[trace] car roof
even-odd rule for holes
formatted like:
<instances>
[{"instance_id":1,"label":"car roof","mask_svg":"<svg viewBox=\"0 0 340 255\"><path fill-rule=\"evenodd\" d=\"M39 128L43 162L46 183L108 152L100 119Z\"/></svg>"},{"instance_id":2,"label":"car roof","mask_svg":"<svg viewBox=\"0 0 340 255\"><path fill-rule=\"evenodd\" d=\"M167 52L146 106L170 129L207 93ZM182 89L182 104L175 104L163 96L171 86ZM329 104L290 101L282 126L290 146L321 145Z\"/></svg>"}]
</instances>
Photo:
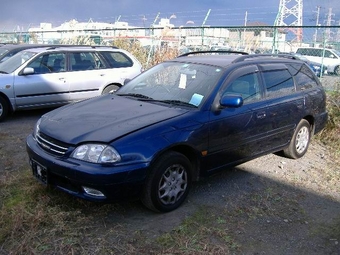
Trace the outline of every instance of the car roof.
<instances>
[{"instance_id":1,"label":"car roof","mask_svg":"<svg viewBox=\"0 0 340 255\"><path fill-rule=\"evenodd\" d=\"M122 50L114 46L104 46L76 45L60 45L54 46L56 45L52 45L49 47L41 47L26 49L28 51L38 53L49 51L93 51L94 49L97 50L120 50L120 51Z\"/></svg>"},{"instance_id":2,"label":"car roof","mask_svg":"<svg viewBox=\"0 0 340 255\"><path fill-rule=\"evenodd\" d=\"M2 46L2 48L10 50L19 49L25 49L41 47L47 47L52 45L44 44L6 44Z\"/></svg>"},{"instance_id":3,"label":"car roof","mask_svg":"<svg viewBox=\"0 0 340 255\"><path fill-rule=\"evenodd\" d=\"M198 55L194 56L180 56L173 60L173 61L180 62L187 62L201 64L212 65L216 66L225 67L229 66L233 61L239 57L238 55Z\"/></svg>"},{"instance_id":4,"label":"car roof","mask_svg":"<svg viewBox=\"0 0 340 255\"><path fill-rule=\"evenodd\" d=\"M223 51L223 53L232 52L232 54L219 54L219 53L212 55L213 54L208 55L209 51L204 51L200 52L193 52L184 54L179 56L171 61L187 63L192 63L209 65L218 66L224 68L229 66L234 63L239 63L244 61L260 63L272 63L295 62L299 62L301 63L304 62L291 55L287 54L250 54L239 52L234 53L231 51ZM216 53L215 51L211 51L211 53Z\"/></svg>"}]
</instances>

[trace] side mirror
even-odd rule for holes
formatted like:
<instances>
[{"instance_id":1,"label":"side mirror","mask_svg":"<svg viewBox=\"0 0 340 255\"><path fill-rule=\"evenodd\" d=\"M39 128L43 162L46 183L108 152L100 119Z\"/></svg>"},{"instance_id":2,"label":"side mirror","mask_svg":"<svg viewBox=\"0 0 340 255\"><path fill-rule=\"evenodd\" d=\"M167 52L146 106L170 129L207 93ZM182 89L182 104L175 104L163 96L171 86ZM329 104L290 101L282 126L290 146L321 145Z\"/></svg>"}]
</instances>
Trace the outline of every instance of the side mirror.
<instances>
[{"instance_id":1,"label":"side mirror","mask_svg":"<svg viewBox=\"0 0 340 255\"><path fill-rule=\"evenodd\" d=\"M221 99L220 100L220 106L223 108L229 107L230 108L237 108L242 106L243 104L243 98L239 95L232 95L228 94L230 95L223 95Z\"/></svg>"},{"instance_id":2,"label":"side mirror","mask_svg":"<svg viewBox=\"0 0 340 255\"><path fill-rule=\"evenodd\" d=\"M27 67L23 69L22 73L23 75L27 75L34 74L34 68L30 67Z\"/></svg>"}]
</instances>

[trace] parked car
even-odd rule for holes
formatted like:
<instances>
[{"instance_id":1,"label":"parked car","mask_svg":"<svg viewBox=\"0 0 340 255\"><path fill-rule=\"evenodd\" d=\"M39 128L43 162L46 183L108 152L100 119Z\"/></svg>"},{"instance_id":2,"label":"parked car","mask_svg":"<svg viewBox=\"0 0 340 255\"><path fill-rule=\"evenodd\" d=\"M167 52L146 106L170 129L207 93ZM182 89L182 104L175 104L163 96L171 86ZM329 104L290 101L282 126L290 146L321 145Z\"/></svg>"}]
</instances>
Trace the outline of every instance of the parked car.
<instances>
[{"instance_id":1,"label":"parked car","mask_svg":"<svg viewBox=\"0 0 340 255\"><path fill-rule=\"evenodd\" d=\"M126 79L130 79L141 73L142 66L135 57L128 52L114 47L102 47L81 46L77 47L64 47L34 48L21 51L2 63L0 63L0 121L5 119L8 114L17 110L30 109L59 106L107 93L111 90L116 90L123 85Z\"/></svg>"},{"instance_id":2,"label":"parked car","mask_svg":"<svg viewBox=\"0 0 340 255\"><path fill-rule=\"evenodd\" d=\"M184 202L189 192L192 182L214 173L266 154L281 151L285 156L296 159L302 157L307 151L312 135L323 129L327 120L325 93L318 79L308 66L302 61L287 58L267 56L230 54L212 55L194 52L185 54L175 59L163 62L144 72L113 93L59 108L43 115L36 125L32 134L27 137L27 151L34 176L43 184L53 186L77 197L95 201L111 201L136 197L140 198L146 207L159 212L166 212L176 209Z\"/></svg>"},{"instance_id":3,"label":"parked car","mask_svg":"<svg viewBox=\"0 0 340 255\"><path fill-rule=\"evenodd\" d=\"M340 75L340 52L334 49L319 48L305 47L301 47L297 49L296 53L300 54L304 56L309 60L321 64L326 65L328 73L333 73L337 75Z\"/></svg>"}]
</instances>

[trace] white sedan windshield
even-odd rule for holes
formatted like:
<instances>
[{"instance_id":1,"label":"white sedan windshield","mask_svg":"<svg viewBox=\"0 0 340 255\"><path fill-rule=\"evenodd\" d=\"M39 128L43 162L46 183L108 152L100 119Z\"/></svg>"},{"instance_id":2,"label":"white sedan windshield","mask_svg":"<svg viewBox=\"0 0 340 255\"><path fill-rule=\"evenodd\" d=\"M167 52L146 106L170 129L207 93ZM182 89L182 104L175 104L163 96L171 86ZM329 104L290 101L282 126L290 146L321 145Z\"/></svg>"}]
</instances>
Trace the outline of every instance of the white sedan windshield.
<instances>
[{"instance_id":1,"label":"white sedan windshield","mask_svg":"<svg viewBox=\"0 0 340 255\"><path fill-rule=\"evenodd\" d=\"M11 73L13 72L23 64L34 56L36 53L28 51L22 51L20 52L19 52L0 64L0 72L3 73Z\"/></svg>"}]
</instances>

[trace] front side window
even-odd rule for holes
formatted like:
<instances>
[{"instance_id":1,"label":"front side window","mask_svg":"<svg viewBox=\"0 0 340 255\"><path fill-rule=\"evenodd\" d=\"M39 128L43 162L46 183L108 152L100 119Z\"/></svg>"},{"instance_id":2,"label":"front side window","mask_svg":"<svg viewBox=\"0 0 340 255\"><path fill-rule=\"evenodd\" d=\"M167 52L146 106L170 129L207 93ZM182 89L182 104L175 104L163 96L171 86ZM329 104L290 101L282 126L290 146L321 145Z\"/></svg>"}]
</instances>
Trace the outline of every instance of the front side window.
<instances>
[{"instance_id":1,"label":"front side window","mask_svg":"<svg viewBox=\"0 0 340 255\"><path fill-rule=\"evenodd\" d=\"M266 90L266 97L268 98L277 97L291 93L295 91L295 87L293 79L291 75L288 71L289 70L272 70L268 71L264 71L263 74Z\"/></svg>"},{"instance_id":2,"label":"front side window","mask_svg":"<svg viewBox=\"0 0 340 255\"><path fill-rule=\"evenodd\" d=\"M261 97L259 83L257 73L250 73L238 77L230 83L230 84L225 91L224 94L230 94L241 95L245 103L249 102L258 101Z\"/></svg>"},{"instance_id":3,"label":"front side window","mask_svg":"<svg viewBox=\"0 0 340 255\"><path fill-rule=\"evenodd\" d=\"M37 74L53 73L65 71L65 54L61 53L51 53L49 54L45 54L41 55L28 64L27 67L30 67L34 69L34 73Z\"/></svg>"}]
</instances>

